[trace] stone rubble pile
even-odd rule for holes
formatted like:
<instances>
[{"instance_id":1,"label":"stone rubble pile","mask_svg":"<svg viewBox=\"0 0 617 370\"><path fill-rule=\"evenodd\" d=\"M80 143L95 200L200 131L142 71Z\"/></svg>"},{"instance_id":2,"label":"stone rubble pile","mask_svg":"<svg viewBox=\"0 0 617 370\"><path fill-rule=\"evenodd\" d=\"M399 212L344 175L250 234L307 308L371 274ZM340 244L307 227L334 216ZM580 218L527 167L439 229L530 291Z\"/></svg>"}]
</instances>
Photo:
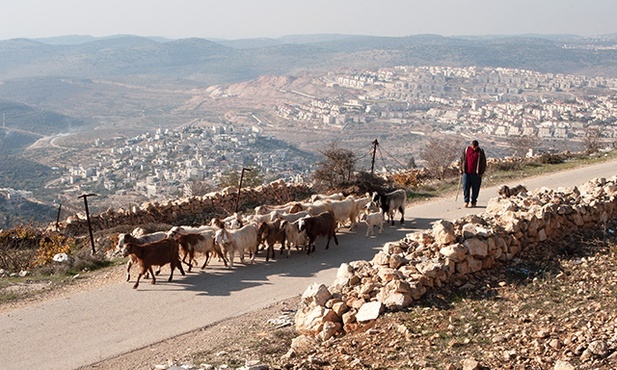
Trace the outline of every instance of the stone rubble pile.
<instances>
[{"instance_id":1,"label":"stone rubble pile","mask_svg":"<svg viewBox=\"0 0 617 370\"><path fill-rule=\"evenodd\" d=\"M206 221L215 216L228 216L234 212L237 196L237 188L226 188L218 192L209 193L203 196L198 196L165 201L160 203L154 202L146 202L139 206L135 205L129 209L110 209L98 215L90 215L91 224L94 231L109 229L121 225L140 225L152 223L164 223L174 225L184 224L191 225L197 220L202 220ZM281 204L306 197L311 192L309 184L288 184L281 179L273 182L253 188L242 188L239 203L240 210L244 205ZM68 217L65 221L59 223L59 231L72 236L84 235L88 233L87 221L84 215ZM49 228L56 230L56 226L54 222ZM221 215L221 211L227 211L228 214Z\"/></svg>"},{"instance_id":2,"label":"stone rubble pile","mask_svg":"<svg viewBox=\"0 0 617 370\"><path fill-rule=\"evenodd\" d=\"M558 240L564 235L573 231L588 228L606 227L606 222L615 218L617 211L617 176L607 180L603 178L593 180L578 187L553 190L541 188L530 193L511 198L494 198L489 201L485 213L478 215L470 215L452 222L441 220L436 222L430 231L410 233L400 241L386 243L371 261L356 261L343 264L339 267L335 281L328 287L322 284L312 284L304 293L295 317L296 329L300 336L295 339L288 354L302 353L308 343L318 343L340 334L352 332L387 310L394 311L403 309L422 297L430 289L448 285L460 287L466 285L472 273L493 267L496 261L507 262L527 248L549 240Z\"/></svg>"}]
</instances>

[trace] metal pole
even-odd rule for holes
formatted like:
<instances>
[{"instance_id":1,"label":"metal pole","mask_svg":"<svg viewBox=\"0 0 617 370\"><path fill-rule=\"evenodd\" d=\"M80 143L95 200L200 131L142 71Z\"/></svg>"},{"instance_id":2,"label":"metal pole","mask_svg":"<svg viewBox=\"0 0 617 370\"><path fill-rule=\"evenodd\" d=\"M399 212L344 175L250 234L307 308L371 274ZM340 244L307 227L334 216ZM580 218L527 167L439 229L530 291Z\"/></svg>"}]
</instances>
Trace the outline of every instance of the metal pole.
<instances>
[{"instance_id":1,"label":"metal pole","mask_svg":"<svg viewBox=\"0 0 617 370\"><path fill-rule=\"evenodd\" d=\"M234 212L237 212L238 208L239 201L241 188L242 186L244 174L245 171L251 171L251 169L249 168L242 168L241 175L239 183L236 201Z\"/></svg>"},{"instance_id":2,"label":"metal pole","mask_svg":"<svg viewBox=\"0 0 617 370\"><path fill-rule=\"evenodd\" d=\"M79 198L83 198L84 200L85 209L86 213L87 221L89 232L90 240L91 242L92 254L96 254L93 234L89 213L88 203L87 201L87 197L93 196L97 196L97 194L84 194L78 197Z\"/></svg>"},{"instance_id":3,"label":"metal pole","mask_svg":"<svg viewBox=\"0 0 617 370\"><path fill-rule=\"evenodd\" d=\"M60 203L57 214L56 223L56 231L59 231L59 222L60 216L62 205L62 203Z\"/></svg>"},{"instance_id":4,"label":"metal pole","mask_svg":"<svg viewBox=\"0 0 617 370\"><path fill-rule=\"evenodd\" d=\"M376 151L378 145L378 141L376 138L372 143L374 147L373 148L372 158L371 165L371 175L373 175L374 171L374 167Z\"/></svg>"}]
</instances>

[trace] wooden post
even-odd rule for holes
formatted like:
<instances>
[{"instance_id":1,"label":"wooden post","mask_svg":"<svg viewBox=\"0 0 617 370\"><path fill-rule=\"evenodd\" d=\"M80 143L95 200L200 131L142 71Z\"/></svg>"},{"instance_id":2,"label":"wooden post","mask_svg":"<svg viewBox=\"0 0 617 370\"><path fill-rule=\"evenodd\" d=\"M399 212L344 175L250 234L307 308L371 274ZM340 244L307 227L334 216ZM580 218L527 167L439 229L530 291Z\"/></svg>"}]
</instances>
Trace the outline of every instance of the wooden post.
<instances>
[{"instance_id":1,"label":"wooden post","mask_svg":"<svg viewBox=\"0 0 617 370\"><path fill-rule=\"evenodd\" d=\"M59 204L56 221L55 227L56 225L56 231L58 231L60 230L59 226L60 212L61 214L62 203Z\"/></svg>"},{"instance_id":2,"label":"wooden post","mask_svg":"<svg viewBox=\"0 0 617 370\"><path fill-rule=\"evenodd\" d=\"M237 195L236 202L234 210L234 212L237 212L238 208L239 201L241 188L242 186L244 174L245 171L251 171L251 169L249 168L242 168L241 176L240 178Z\"/></svg>"},{"instance_id":3,"label":"wooden post","mask_svg":"<svg viewBox=\"0 0 617 370\"><path fill-rule=\"evenodd\" d=\"M93 235L89 213L88 203L87 201L87 197L93 196L97 196L97 194L84 194L78 197L79 198L83 198L84 200L85 209L86 213L87 221L89 232L90 239L91 243L92 252L93 256L96 253Z\"/></svg>"},{"instance_id":4,"label":"wooden post","mask_svg":"<svg viewBox=\"0 0 617 370\"><path fill-rule=\"evenodd\" d=\"M374 167L376 151L378 144L379 144L377 139L375 139L372 143L374 147L373 148L372 158L371 165L371 175L375 174L374 173Z\"/></svg>"}]
</instances>

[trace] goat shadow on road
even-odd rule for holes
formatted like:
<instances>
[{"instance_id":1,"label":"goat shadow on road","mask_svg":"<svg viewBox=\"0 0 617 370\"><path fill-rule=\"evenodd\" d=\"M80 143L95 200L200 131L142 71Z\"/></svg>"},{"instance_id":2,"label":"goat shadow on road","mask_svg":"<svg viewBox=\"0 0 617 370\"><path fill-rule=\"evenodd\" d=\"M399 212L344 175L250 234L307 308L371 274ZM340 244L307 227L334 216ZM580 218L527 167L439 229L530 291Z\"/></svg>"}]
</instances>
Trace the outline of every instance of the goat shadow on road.
<instances>
[{"instance_id":1,"label":"goat shadow on road","mask_svg":"<svg viewBox=\"0 0 617 370\"><path fill-rule=\"evenodd\" d=\"M210 296L229 296L234 292L259 286L275 284L284 284L286 279L308 278L315 277L321 271L338 267L343 263L359 260L372 260L374 256L383 246L387 242L401 240L409 233L420 230L431 228L433 223L439 219L425 218L408 219L402 227L398 221L394 225L384 224L384 229L381 235L375 227L375 236L366 237L366 225L360 225L351 232L344 228L336 234L340 245L335 244L334 239L331 240L329 249L325 250L326 239L322 237L317 238L315 252L308 255L303 251L298 251L292 248L290 257L285 253L281 255L279 246L275 247L276 260L265 261L265 251L259 251L254 264L248 264L249 258L245 258L246 264L241 263L236 255L233 269L227 269L221 262L217 262L215 258L203 271L196 267L184 277L176 275L172 283L181 289L192 291L197 295Z\"/></svg>"}]
</instances>

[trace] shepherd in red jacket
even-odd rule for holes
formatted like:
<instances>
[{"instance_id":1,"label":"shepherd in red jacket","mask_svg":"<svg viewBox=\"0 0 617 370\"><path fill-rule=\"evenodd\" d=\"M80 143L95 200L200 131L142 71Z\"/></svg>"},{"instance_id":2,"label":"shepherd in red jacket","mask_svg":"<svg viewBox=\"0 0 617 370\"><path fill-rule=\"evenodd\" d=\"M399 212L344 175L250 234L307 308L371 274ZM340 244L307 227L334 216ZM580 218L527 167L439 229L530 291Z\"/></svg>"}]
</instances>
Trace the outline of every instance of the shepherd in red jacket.
<instances>
[{"instance_id":1,"label":"shepherd in red jacket","mask_svg":"<svg viewBox=\"0 0 617 370\"><path fill-rule=\"evenodd\" d=\"M470 145L464 150L460 160L460 172L462 176L463 193L465 205L465 207L474 207L476 206L483 175L486 169L486 158L484 150L480 148L477 140L473 140Z\"/></svg>"}]
</instances>

